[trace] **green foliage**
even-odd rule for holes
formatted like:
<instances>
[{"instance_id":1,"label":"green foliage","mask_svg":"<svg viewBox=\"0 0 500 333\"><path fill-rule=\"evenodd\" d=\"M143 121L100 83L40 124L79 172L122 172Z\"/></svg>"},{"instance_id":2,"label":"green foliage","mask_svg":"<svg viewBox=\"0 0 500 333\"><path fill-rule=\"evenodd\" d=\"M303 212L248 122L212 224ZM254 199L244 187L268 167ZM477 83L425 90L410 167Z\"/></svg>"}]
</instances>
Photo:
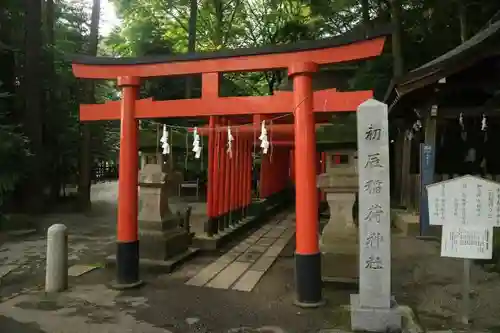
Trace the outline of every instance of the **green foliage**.
<instances>
[{"instance_id":1,"label":"green foliage","mask_svg":"<svg viewBox=\"0 0 500 333\"><path fill-rule=\"evenodd\" d=\"M0 208L5 198L14 191L23 174L22 162L25 161L29 154L27 140L14 125L6 124L6 113L7 113L5 100L11 97L7 92L0 92ZM2 85L0 82L0 90Z\"/></svg>"},{"instance_id":2,"label":"green foliage","mask_svg":"<svg viewBox=\"0 0 500 333\"><path fill-rule=\"evenodd\" d=\"M196 51L214 51L223 48L252 47L290 43L338 35L359 27L363 20L364 9L361 0L198 0ZM39 78L44 91L43 112L43 156L38 157L46 187L75 182L78 175L79 149L81 138L78 108L84 97L84 85L73 76L67 54L87 53L89 41L90 7L87 1L55 0L55 46L49 46L46 39L50 35L45 27L40 64L48 74L53 61L55 73ZM30 122L23 105L30 94L24 90L24 64L27 53L33 45L25 45L25 33L34 27L25 26L26 1L5 0L0 15L0 81L5 82L0 88L0 205L20 185L31 160L28 148L29 138L22 131ZM186 52L189 32L190 0L113 0L123 24L101 41L99 54L117 56L135 56ZM457 46L460 42L460 22L458 16L458 3L467 5L467 31L469 35L475 34L500 7L499 0L472 1L404 0L402 15L404 68L414 68ZM221 89L222 96L271 94L282 82L286 76L284 70L260 73L224 73ZM387 42L387 53L377 59L362 63L349 84L354 89L374 89L376 98L382 97L392 77L391 43ZM116 158L119 135L119 125L116 121L90 125L92 152L95 160L107 160ZM186 77L169 77L145 81L141 94L159 99L185 98ZM390 0L369 0L370 27L388 23L391 18ZM345 118L317 134L322 140L351 137L355 133L352 118ZM117 90L113 83L105 81L95 83L95 98L98 103L118 98ZM200 124L202 120L168 119L169 124L184 126ZM143 130L152 133L156 143L156 119L142 122ZM200 76L193 78L193 97L200 96Z\"/></svg>"},{"instance_id":3,"label":"green foliage","mask_svg":"<svg viewBox=\"0 0 500 333\"><path fill-rule=\"evenodd\" d=\"M52 48L48 43L47 28L44 23L41 67L44 74L40 79L44 92L42 105L42 136L43 156L37 157L37 167L40 171L43 182L43 191L59 194L59 189L66 184L75 183L78 178L78 172L80 141L80 124L78 115L79 105L82 101L83 86L73 75L68 55L87 52L89 33L90 14L88 6L85 2L73 2L55 0L54 43ZM23 131L30 119L24 115L33 111L24 109L24 100L29 97L29 92L22 89L26 83L23 76L23 71L26 52L31 45L25 45L24 34L26 30L32 28L24 22L25 9L22 2L9 0L0 15L0 57L1 61L0 78L5 84L0 87L0 206L9 199L14 191L25 197L31 192L17 191L25 180L34 156L28 150L30 139ZM110 123L92 125L92 150L95 160L107 160L115 158L119 136L117 123ZM116 88L107 82L97 82L95 89L96 101L101 102L116 94ZM45 21L45 11L40 20Z\"/></svg>"}]
</instances>

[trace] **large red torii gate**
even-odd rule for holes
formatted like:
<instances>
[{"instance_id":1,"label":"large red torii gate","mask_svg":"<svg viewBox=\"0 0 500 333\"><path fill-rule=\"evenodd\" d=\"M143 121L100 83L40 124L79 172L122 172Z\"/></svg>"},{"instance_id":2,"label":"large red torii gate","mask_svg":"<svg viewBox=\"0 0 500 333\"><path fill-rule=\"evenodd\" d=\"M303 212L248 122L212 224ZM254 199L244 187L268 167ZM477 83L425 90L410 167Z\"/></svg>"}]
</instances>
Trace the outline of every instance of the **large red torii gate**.
<instances>
[{"instance_id":1,"label":"large red torii gate","mask_svg":"<svg viewBox=\"0 0 500 333\"><path fill-rule=\"evenodd\" d=\"M102 105L81 105L80 119L84 121L121 119L118 219L117 224L117 284L124 288L139 285L138 196L138 118L180 117L210 117L210 128L216 127L216 116L226 116L246 114L267 114L294 113L294 147L298 158L294 159L297 197L296 204L296 303L307 307L322 304L321 257L319 252L317 210L315 126L314 112L354 111L360 103L371 97L371 92L338 92L334 90L312 91L312 75L322 65L370 58L381 54L388 31L382 31L360 38L353 38L346 35L329 39L286 45L260 48L174 56L158 56L139 58L107 58L80 56L73 58L73 72L76 77L91 79L115 79L122 90L122 100L118 102L109 102ZM225 72L273 70L274 69L288 69L288 76L293 79L293 93L281 92L272 96L250 97L219 97L219 74ZM198 99L159 101L148 99L137 100L141 78L161 76L198 74L202 73L202 96Z\"/></svg>"}]
</instances>

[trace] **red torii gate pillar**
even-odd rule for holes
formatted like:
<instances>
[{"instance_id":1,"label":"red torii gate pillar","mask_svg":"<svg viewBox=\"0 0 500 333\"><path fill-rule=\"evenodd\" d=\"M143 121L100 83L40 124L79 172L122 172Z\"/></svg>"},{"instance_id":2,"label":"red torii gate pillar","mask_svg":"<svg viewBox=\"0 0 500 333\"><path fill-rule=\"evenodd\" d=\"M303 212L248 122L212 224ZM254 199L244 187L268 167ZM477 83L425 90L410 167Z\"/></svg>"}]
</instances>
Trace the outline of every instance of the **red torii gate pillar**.
<instances>
[{"instance_id":1,"label":"red torii gate pillar","mask_svg":"<svg viewBox=\"0 0 500 333\"><path fill-rule=\"evenodd\" d=\"M294 138L295 146L295 154L301 158L295 158L295 181L296 193L301 194L296 196L296 243L295 264L297 304L303 306L317 306L323 303L322 292L321 263L321 255L319 249L318 226L318 205L316 183L316 150L315 123L313 106L312 74L319 69L316 63L296 63L289 68L288 74L293 80L293 93L295 109L294 120L295 134Z\"/></svg>"},{"instance_id":2,"label":"red torii gate pillar","mask_svg":"<svg viewBox=\"0 0 500 333\"><path fill-rule=\"evenodd\" d=\"M73 61L73 71L77 77L92 79L118 79L123 91L122 102L111 102L101 105L82 105L80 116L81 121L121 119L119 201L117 244L117 285L132 286L140 284L138 272L137 179L138 166L137 147L137 118L233 116L243 114L280 114L289 113L292 106L296 107L294 125L295 131L294 156L296 188L301 197L296 204L296 304L311 307L322 303L320 260L318 241L315 147L313 104L318 112L338 112L351 111L372 95L371 91L356 92L319 91L313 94L311 73L317 71L317 66L369 58L380 55L383 49L387 32L379 32L361 40L332 39L291 49L276 46L277 52L244 50L228 55L223 53L184 57L166 58L161 61L148 59L104 59L84 57ZM287 68L294 82L294 94L281 93L270 96L246 97L219 97L215 90L218 86L217 73L268 70ZM155 101L148 99L136 101L139 79L160 76L187 75L202 72L202 98L181 100ZM213 192L211 210L219 215L227 206ZM216 154L224 154L221 140L222 132L215 141ZM212 176L219 177L214 167Z\"/></svg>"},{"instance_id":3,"label":"red torii gate pillar","mask_svg":"<svg viewBox=\"0 0 500 333\"><path fill-rule=\"evenodd\" d=\"M142 281L139 278L139 250L138 227L138 160L138 123L135 113L136 100L138 96L138 91L140 84L140 78L128 76L118 78L117 84L122 89L121 118L119 169L118 200L122 203L118 205L117 232L117 244L116 261L117 273L115 287L119 289L129 288L141 285Z\"/></svg>"}]
</instances>

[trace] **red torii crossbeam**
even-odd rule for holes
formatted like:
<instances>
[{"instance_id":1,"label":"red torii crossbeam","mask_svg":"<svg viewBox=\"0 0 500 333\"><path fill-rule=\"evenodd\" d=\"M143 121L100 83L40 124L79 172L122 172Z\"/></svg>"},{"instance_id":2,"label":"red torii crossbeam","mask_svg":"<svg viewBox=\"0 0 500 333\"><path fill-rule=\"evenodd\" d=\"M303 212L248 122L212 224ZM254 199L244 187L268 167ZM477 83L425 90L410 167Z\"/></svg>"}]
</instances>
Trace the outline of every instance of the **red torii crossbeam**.
<instances>
[{"instance_id":1,"label":"red torii crossbeam","mask_svg":"<svg viewBox=\"0 0 500 333\"><path fill-rule=\"evenodd\" d=\"M122 101L90 106L83 105L81 109L81 120L102 120L121 119L118 216L117 229L117 284L121 287L132 287L140 284L139 273L139 249L137 217L138 118L183 117L210 117L211 129L218 124L227 125L227 120L216 122L215 115L269 114L294 113L294 145L297 158L293 158L296 189L296 246L296 304L310 307L322 304L321 260L318 235L318 199L316 185L316 148L314 111L329 112L354 111L363 100L372 97L366 92L342 93L328 90L312 93L312 73L319 71L319 66L341 62L365 59L381 55L386 37L391 30L385 30L356 36L352 34L321 40L260 48L174 56L155 56L135 59L131 58L104 58L81 56L73 59L73 71L76 77L98 79L117 79L123 97ZM288 75L293 81L293 93L280 93L273 96L255 97L219 97L219 73L226 72L278 70L287 69ZM161 76L198 74L202 73L202 97L198 99L170 101L137 100L140 79ZM228 161L232 182L237 158L227 161L223 158L222 169ZM218 147L221 154L221 135L209 140L209 146ZM249 156L250 145L247 141L245 156ZM222 207L228 207L225 199L220 201ZM209 175L209 179L219 176L215 173ZM275 177L275 169L268 177ZM244 164L248 171L248 159ZM215 168L216 155L212 160Z\"/></svg>"},{"instance_id":2,"label":"red torii crossbeam","mask_svg":"<svg viewBox=\"0 0 500 333\"><path fill-rule=\"evenodd\" d=\"M176 100L154 101L152 98L137 100L135 107L135 117L139 119L152 118L227 116L246 114L282 114L294 112L293 96L292 92L281 92L271 96L229 97L223 97ZM372 91L338 92L334 89L321 90L314 93L314 112L352 112L362 103L373 96ZM121 101L110 101L103 104L83 104L80 108L80 121L115 120L120 119Z\"/></svg>"}]
</instances>

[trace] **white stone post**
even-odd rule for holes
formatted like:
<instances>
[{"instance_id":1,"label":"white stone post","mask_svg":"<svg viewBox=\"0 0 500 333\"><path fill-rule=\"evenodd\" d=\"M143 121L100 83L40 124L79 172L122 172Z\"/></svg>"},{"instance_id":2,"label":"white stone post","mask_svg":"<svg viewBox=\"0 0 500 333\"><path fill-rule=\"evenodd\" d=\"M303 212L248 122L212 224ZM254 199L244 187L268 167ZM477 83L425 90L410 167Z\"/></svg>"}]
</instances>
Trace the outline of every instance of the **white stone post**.
<instances>
[{"instance_id":1,"label":"white stone post","mask_svg":"<svg viewBox=\"0 0 500 333\"><path fill-rule=\"evenodd\" d=\"M351 295L351 323L353 331L385 332L389 329L401 329L401 316L391 297L391 240L390 213L389 138L388 114L387 105L371 99L358 106L357 119L358 165L359 185L359 295Z\"/></svg>"},{"instance_id":2,"label":"white stone post","mask_svg":"<svg viewBox=\"0 0 500 333\"><path fill-rule=\"evenodd\" d=\"M45 292L58 292L66 290L68 286L68 244L67 229L65 225L61 224L54 224L48 229L47 236L46 274Z\"/></svg>"}]
</instances>

